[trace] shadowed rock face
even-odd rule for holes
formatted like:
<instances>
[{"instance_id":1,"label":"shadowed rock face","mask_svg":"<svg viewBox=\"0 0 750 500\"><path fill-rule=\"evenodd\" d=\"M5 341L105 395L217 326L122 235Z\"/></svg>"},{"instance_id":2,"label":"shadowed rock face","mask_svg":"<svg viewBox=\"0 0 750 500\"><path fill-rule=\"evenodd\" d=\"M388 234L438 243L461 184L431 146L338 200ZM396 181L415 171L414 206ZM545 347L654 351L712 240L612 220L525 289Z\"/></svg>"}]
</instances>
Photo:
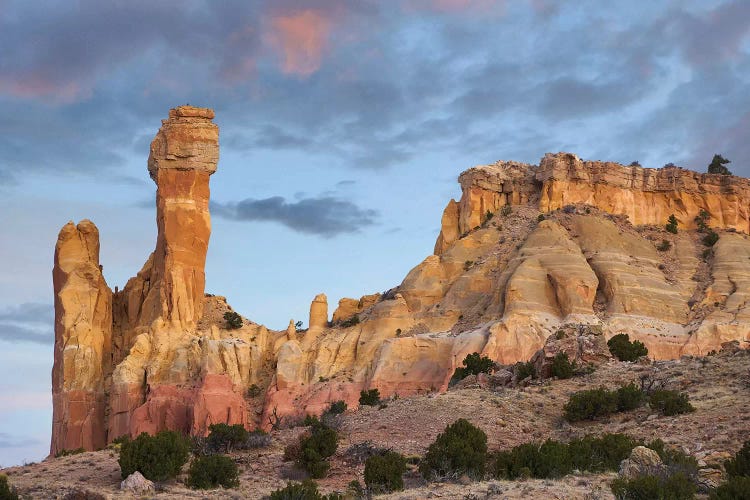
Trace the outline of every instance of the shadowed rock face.
<instances>
[{"instance_id":1,"label":"shadowed rock face","mask_svg":"<svg viewBox=\"0 0 750 500\"><path fill-rule=\"evenodd\" d=\"M644 342L654 358L673 358L685 354L704 354L732 340L748 344L750 280L750 240L747 234L750 181L734 177L698 174L680 169L653 170L600 162L585 162L568 153L544 156L539 166L507 161L468 169L459 178L463 194L446 207L435 252L409 272L401 284L388 292L341 299L329 322L327 297L321 293L311 302L308 331L297 331L293 319L286 330L274 331L244 319L240 328L229 329L222 316L232 310L223 297L204 295L205 262L210 233L209 180L218 160L218 132L209 109L182 107L172 110L152 143L147 169L157 185L157 246L139 273L113 295L99 268L99 233L90 221L63 226L57 243L53 276L56 306L52 452L79 447L95 449L120 436L170 429L204 435L211 424L220 422L267 428L283 416L319 413L337 399L356 407L361 389L378 388L383 397L445 390L453 373L468 353L478 352L504 364L534 358L542 368L560 349L581 360L599 356L607 338L622 332ZM719 241L707 254L692 220L701 209L711 214L708 223L720 233ZM550 334L580 330L601 332L587 340ZM678 235L667 233L662 226L673 212L680 222ZM669 250L656 249L663 238L669 241Z\"/></svg>"}]
</instances>

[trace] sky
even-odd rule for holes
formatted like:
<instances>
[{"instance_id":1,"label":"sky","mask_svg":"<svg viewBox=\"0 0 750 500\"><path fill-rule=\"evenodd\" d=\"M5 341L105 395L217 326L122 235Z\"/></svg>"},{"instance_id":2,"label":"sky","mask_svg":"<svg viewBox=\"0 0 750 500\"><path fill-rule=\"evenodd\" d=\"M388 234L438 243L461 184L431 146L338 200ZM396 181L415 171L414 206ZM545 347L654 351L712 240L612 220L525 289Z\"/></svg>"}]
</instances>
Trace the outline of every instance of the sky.
<instances>
[{"instance_id":1,"label":"sky","mask_svg":"<svg viewBox=\"0 0 750 500\"><path fill-rule=\"evenodd\" d=\"M103 271L110 287L121 286L138 271L155 245L155 186L145 170L149 144L171 107L187 104L214 108L220 131L221 160L211 179L213 226L207 261L207 292L227 296L230 304L246 317L279 330L292 318L307 323L310 300L321 291L328 295L330 314L341 297L356 297L397 286L409 270L432 252L445 203L461 195L456 179L463 169L504 159L537 163L546 152L569 151L585 158L660 167L669 162L703 172L715 152L727 157L735 174L750 175L750 2L743 0L661 1L601 0L159 0L0 0L0 214L4 228L0 251L0 466L40 460L48 454L51 423L51 371L53 352L53 253L58 231L68 220L92 219L100 229Z\"/></svg>"}]
</instances>

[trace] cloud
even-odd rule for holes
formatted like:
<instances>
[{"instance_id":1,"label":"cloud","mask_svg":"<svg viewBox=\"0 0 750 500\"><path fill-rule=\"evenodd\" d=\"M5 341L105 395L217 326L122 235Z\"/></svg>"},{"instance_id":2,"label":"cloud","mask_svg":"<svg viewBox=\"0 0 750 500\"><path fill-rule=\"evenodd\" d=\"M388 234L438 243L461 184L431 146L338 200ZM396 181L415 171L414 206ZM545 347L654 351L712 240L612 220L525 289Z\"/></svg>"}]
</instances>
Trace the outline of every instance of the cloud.
<instances>
[{"instance_id":1,"label":"cloud","mask_svg":"<svg viewBox=\"0 0 750 500\"><path fill-rule=\"evenodd\" d=\"M0 340L12 342L30 342L42 344L52 344L54 340L53 328L54 322L54 310L51 304L35 303L24 303L0 312Z\"/></svg>"},{"instance_id":2,"label":"cloud","mask_svg":"<svg viewBox=\"0 0 750 500\"><path fill-rule=\"evenodd\" d=\"M0 432L0 448L19 448L31 446L35 445L41 442L37 439L20 436L18 436Z\"/></svg>"},{"instance_id":3,"label":"cloud","mask_svg":"<svg viewBox=\"0 0 750 500\"><path fill-rule=\"evenodd\" d=\"M323 11L307 9L283 14L277 14L269 20L268 42L281 58L281 68L284 73L302 76L308 76L317 71L320 67L323 54L327 47L333 20Z\"/></svg>"},{"instance_id":4,"label":"cloud","mask_svg":"<svg viewBox=\"0 0 750 500\"><path fill-rule=\"evenodd\" d=\"M211 209L214 216L239 221L261 221L278 223L298 232L330 238L343 234L360 232L362 228L374 225L379 215L376 210L359 208L355 203L329 195L305 198L295 202L289 202L280 195L263 199L255 199L249 198L236 203L212 203Z\"/></svg>"}]
</instances>

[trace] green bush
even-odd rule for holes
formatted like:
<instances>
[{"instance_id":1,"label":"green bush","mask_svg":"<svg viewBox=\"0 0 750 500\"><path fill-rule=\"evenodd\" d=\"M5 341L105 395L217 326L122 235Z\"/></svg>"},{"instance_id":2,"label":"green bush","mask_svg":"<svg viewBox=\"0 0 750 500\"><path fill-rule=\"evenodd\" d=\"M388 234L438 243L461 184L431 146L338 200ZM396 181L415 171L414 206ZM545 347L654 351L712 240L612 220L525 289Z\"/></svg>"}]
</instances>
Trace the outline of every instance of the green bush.
<instances>
[{"instance_id":1,"label":"green bush","mask_svg":"<svg viewBox=\"0 0 750 500\"><path fill-rule=\"evenodd\" d=\"M211 489L220 486L224 488L235 488L239 486L239 474L237 466L231 458L223 455L208 455L195 458L192 462L189 469L187 481L187 485L193 489Z\"/></svg>"},{"instance_id":2,"label":"green bush","mask_svg":"<svg viewBox=\"0 0 750 500\"><path fill-rule=\"evenodd\" d=\"M248 433L247 440L243 444L242 448L256 449L259 448L265 448L271 445L272 440L270 435L264 431L259 429L257 429Z\"/></svg>"},{"instance_id":3,"label":"green bush","mask_svg":"<svg viewBox=\"0 0 750 500\"><path fill-rule=\"evenodd\" d=\"M82 447L80 448L68 450L69 449L63 449L59 451L59 452L55 454L55 458L59 458L61 457L79 454L84 453L86 450Z\"/></svg>"},{"instance_id":4,"label":"green bush","mask_svg":"<svg viewBox=\"0 0 750 500\"><path fill-rule=\"evenodd\" d=\"M359 404L366 406L376 406L380 404L380 394L378 389L374 388L367 391L363 390L360 393Z\"/></svg>"},{"instance_id":5,"label":"green bush","mask_svg":"<svg viewBox=\"0 0 750 500\"><path fill-rule=\"evenodd\" d=\"M575 363L570 362L568 355L563 352L558 352L553 359L551 367L551 375L560 379L568 379L573 377L575 370Z\"/></svg>"},{"instance_id":6,"label":"green bush","mask_svg":"<svg viewBox=\"0 0 750 500\"><path fill-rule=\"evenodd\" d=\"M253 384L248 388L247 393L248 397L254 398L259 396L262 394L262 390L257 384Z\"/></svg>"},{"instance_id":7,"label":"green bush","mask_svg":"<svg viewBox=\"0 0 750 500\"><path fill-rule=\"evenodd\" d=\"M711 229L709 229L707 234L703 237L702 241L704 245L708 247L712 247L719 240L719 236L716 232Z\"/></svg>"},{"instance_id":8,"label":"green bush","mask_svg":"<svg viewBox=\"0 0 750 500\"><path fill-rule=\"evenodd\" d=\"M640 357L648 354L648 350L644 344L637 340L631 342L628 334L617 334L608 340L607 344L611 354L621 361L635 361Z\"/></svg>"},{"instance_id":9,"label":"green bush","mask_svg":"<svg viewBox=\"0 0 750 500\"><path fill-rule=\"evenodd\" d=\"M648 444L647 447L657 452L662 461L671 473L681 472L690 478L694 478L697 474L699 468L698 463L696 458L683 452L680 448L667 447L661 439L656 439Z\"/></svg>"},{"instance_id":10,"label":"green bush","mask_svg":"<svg viewBox=\"0 0 750 500\"><path fill-rule=\"evenodd\" d=\"M631 479L618 478L613 481L611 488L615 496L619 500L686 500L693 499L696 489L695 484L681 473L677 473L663 478L651 475L642 476Z\"/></svg>"},{"instance_id":11,"label":"green bush","mask_svg":"<svg viewBox=\"0 0 750 500\"><path fill-rule=\"evenodd\" d=\"M365 463L364 476L365 483L369 490L375 493L384 493L403 490L404 485L402 476L406 471L406 459L400 454L392 451L388 451L382 454L374 455L368 458Z\"/></svg>"},{"instance_id":12,"label":"green bush","mask_svg":"<svg viewBox=\"0 0 750 500\"><path fill-rule=\"evenodd\" d=\"M322 495L318 490L317 484L312 480L308 479L300 483L288 483L286 487L275 491L270 494L269 500L343 500L343 496L337 493L333 493L326 495Z\"/></svg>"},{"instance_id":13,"label":"green bush","mask_svg":"<svg viewBox=\"0 0 750 500\"><path fill-rule=\"evenodd\" d=\"M728 175L732 175L731 171L725 166L732 162L719 154L715 154L707 168L707 172L713 174Z\"/></svg>"},{"instance_id":14,"label":"green bush","mask_svg":"<svg viewBox=\"0 0 750 500\"><path fill-rule=\"evenodd\" d=\"M573 466L577 470L596 472L617 471L622 460L628 458L633 448L639 445L638 441L627 435L618 433L608 433L598 437L588 435L581 438L572 440L568 444Z\"/></svg>"},{"instance_id":15,"label":"green bush","mask_svg":"<svg viewBox=\"0 0 750 500\"><path fill-rule=\"evenodd\" d=\"M310 433L304 435L300 438L298 455L296 457L296 464L307 472L312 478L321 478L325 476L330 466L327 459L335 453L338 446L338 435L336 431L322 424L319 423L312 425Z\"/></svg>"},{"instance_id":16,"label":"green bush","mask_svg":"<svg viewBox=\"0 0 750 500\"><path fill-rule=\"evenodd\" d=\"M668 219L668 221L665 227L666 230L671 233L676 234L677 234L678 230L678 222L674 214L671 214Z\"/></svg>"},{"instance_id":17,"label":"green bush","mask_svg":"<svg viewBox=\"0 0 750 500\"><path fill-rule=\"evenodd\" d=\"M446 427L443 433L439 434L436 439L430 446L419 467L421 473L427 480L434 476L443 477L450 475L457 476L465 474L475 478L483 477L487 455L487 436L483 431L464 419L459 419Z\"/></svg>"},{"instance_id":18,"label":"green bush","mask_svg":"<svg viewBox=\"0 0 750 500\"><path fill-rule=\"evenodd\" d=\"M570 473L575 469L582 471L600 472L618 469L621 461L628 457L633 448L638 445L637 441L623 434L606 434L600 437L588 436L572 441L566 444L549 439L543 443L526 443L515 447L510 450L495 452L491 458L491 474L498 479L516 479L528 477L541 478L558 478Z\"/></svg>"},{"instance_id":19,"label":"green bush","mask_svg":"<svg viewBox=\"0 0 750 500\"><path fill-rule=\"evenodd\" d=\"M579 391L572 394L564 407L564 418L570 422L586 420L590 420L611 414L617 411L617 398L616 393L609 391L604 388Z\"/></svg>"},{"instance_id":20,"label":"green bush","mask_svg":"<svg viewBox=\"0 0 750 500\"><path fill-rule=\"evenodd\" d=\"M351 317L347 319L340 322L340 326L344 328L346 328L354 326L360 323L360 319L358 315L356 314Z\"/></svg>"},{"instance_id":21,"label":"green bush","mask_svg":"<svg viewBox=\"0 0 750 500\"><path fill-rule=\"evenodd\" d=\"M153 436L143 432L135 439L126 441L122 444L118 462L121 468L122 479L126 478L135 471L139 471L144 477L153 481L163 481L176 476L182 467L188 460L190 448L190 440L174 431L163 431Z\"/></svg>"},{"instance_id":22,"label":"green bush","mask_svg":"<svg viewBox=\"0 0 750 500\"><path fill-rule=\"evenodd\" d=\"M242 424L229 425L225 423L218 423L209 426L210 433L207 438L207 444L210 450L214 452L223 451L227 453L231 452L236 447L241 447L247 441L249 433Z\"/></svg>"},{"instance_id":23,"label":"green bush","mask_svg":"<svg viewBox=\"0 0 750 500\"><path fill-rule=\"evenodd\" d=\"M734 457L725 462L725 469L728 475L733 476L745 476L750 477L750 441L745 441L742 448L736 453Z\"/></svg>"},{"instance_id":24,"label":"green bush","mask_svg":"<svg viewBox=\"0 0 750 500\"><path fill-rule=\"evenodd\" d=\"M333 415L337 415L341 414L345 412L347 408L346 402L342 400L337 400L339 401L332 402L326 411L328 413Z\"/></svg>"},{"instance_id":25,"label":"green bush","mask_svg":"<svg viewBox=\"0 0 750 500\"><path fill-rule=\"evenodd\" d=\"M517 381L522 381L529 377L533 378L537 377L536 369L533 363L529 362L518 362L514 367L515 375Z\"/></svg>"},{"instance_id":26,"label":"green bush","mask_svg":"<svg viewBox=\"0 0 750 500\"><path fill-rule=\"evenodd\" d=\"M617 401L617 410L620 412L632 410L641 406L645 398L643 391L633 383L616 389Z\"/></svg>"},{"instance_id":27,"label":"green bush","mask_svg":"<svg viewBox=\"0 0 750 500\"><path fill-rule=\"evenodd\" d=\"M666 240L662 240L662 242L658 245L657 246L657 250L663 252L670 250L671 246L671 245L670 241Z\"/></svg>"},{"instance_id":28,"label":"green bush","mask_svg":"<svg viewBox=\"0 0 750 500\"><path fill-rule=\"evenodd\" d=\"M670 390L655 390L649 394L649 403L652 409L657 411L663 415L670 416L692 412L696 409L689 403L689 399L687 393L680 393Z\"/></svg>"},{"instance_id":29,"label":"green bush","mask_svg":"<svg viewBox=\"0 0 750 500\"><path fill-rule=\"evenodd\" d=\"M466 355L463 361L463 367L457 367L452 377L453 380L460 380L470 375L477 375L480 373L489 373L495 368L495 363L488 357L482 356L477 352Z\"/></svg>"},{"instance_id":30,"label":"green bush","mask_svg":"<svg viewBox=\"0 0 750 500\"><path fill-rule=\"evenodd\" d=\"M233 311L228 311L224 313L223 317L225 321L225 325L227 329L240 329L243 325L243 321L240 315Z\"/></svg>"},{"instance_id":31,"label":"green bush","mask_svg":"<svg viewBox=\"0 0 750 500\"><path fill-rule=\"evenodd\" d=\"M698 215L694 218L698 231L704 233L709 230L708 222L710 218L710 214L705 210L701 209Z\"/></svg>"},{"instance_id":32,"label":"green bush","mask_svg":"<svg viewBox=\"0 0 750 500\"><path fill-rule=\"evenodd\" d=\"M500 212L503 217L505 217L509 216L512 212L512 207L509 205L505 205L501 208Z\"/></svg>"},{"instance_id":33,"label":"green bush","mask_svg":"<svg viewBox=\"0 0 750 500\"><path fill-rule=\"evenodd\" d=\"M750 500L750 477L746 476L733 476L725 483L716 488L710 495L710 500Z\"/></svg>"},{"instance_id":34,"label":"green bush","mask_svg":"<svg viewBox=\"0 0 750 500\"><path fill-rule=\"evenodd\" d=\"M0 474L0 500L18 500L19 497L15 489L9 484L7 475L3 474Z\"/></svg>"}]
</instances>

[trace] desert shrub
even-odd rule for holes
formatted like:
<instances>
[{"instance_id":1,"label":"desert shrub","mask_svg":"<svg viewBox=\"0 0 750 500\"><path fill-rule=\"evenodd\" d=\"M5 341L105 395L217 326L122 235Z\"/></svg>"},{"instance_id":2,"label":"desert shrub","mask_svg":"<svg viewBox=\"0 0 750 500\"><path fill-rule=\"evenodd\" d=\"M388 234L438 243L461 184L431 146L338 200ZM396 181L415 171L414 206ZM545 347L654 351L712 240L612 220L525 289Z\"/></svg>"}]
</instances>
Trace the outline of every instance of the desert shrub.
<instances>
[{"instance_id":1,"label":"desert shrub","mask_svg":"<svg viewBox=\"0 0 750 500\"><path fill-rule=\"evenodd\" d=\"M576 212L576 208L575 205L569 204L567 205L565 205L562 209L563 212L567 214L572 214Z\"/></svg>"},{"instance_id":2,"label":"desert shrub","mask_svg":"<svg viewBox=\"0 0 750 500\"><path fill-rule=\"evenodd\" d=\"M524 380L529 377L533 378L537 377L536 369L533 363L529 362L518 362L514 367L515 376L518 381Z\"/></svg>"},{"instance_id":3,"label":"desert shrub","mask_svg":"<svg viewBox=\"0 0 750 500\"><path fill-rule=\"evenodd\" d=\"M654 390L649 395L649 403L651 408L666 416L672 416L691 412L695 410L693 406L689 403L689 399L687 393L680 393L670 390Z\"/></svg>"},{"instance_id":4,"label":"desert shrub","mask_svg":"<svg viewBox=\"0 0 750 500\"><path fill-rule=\"evenodd\" d=\"M143 432L137 437L122 444L118 462L121 468L122 479L126 478L135 471L139 471L144 477L153 481L162 481L176 476L182 467L188 460L190 448L190 443L187 438L174 431L163 431L153 436Z\"/></svg>"},{"instance_id":5,"label":"desert shrub","mask_svg":"<svg viewBox=\"0 0 750 500\"><path fill-rule=\"evenodd\" d=\"M404 486L402 475L406 472L406 459L400 454L392 451L388 451L382 454L374 455L368 458L365 463L364 476L365 483L369 490L376 493L384 493L402 490Z\"/></svg>"},{"instance_id":6,"label":"desert shrub","mask_svg":"<svg viewBox=\"0 0 750 500\"><path fill-rule=\"evenodd\" d=\"M696 489L695 484L681 473L677 473L672 475L664 477L649 475L642 476L631 479L618 478L613 481L611 488L615 496L619 500L684 500L693 499Z\"/></svg>"},{"instance_id":7,"label":"desert shrub","mask_svg":"<svg viewBox=\"0 0 750 500\"><path fill-rule=\"evenodd\" d=\"M707 168L707 172L713 174L732 175L731 171L725 166L728 164L732 162L719 154L715 154Z\"/></svg>"},{"instance_id":8,"label":"desert shrub","mask_svg":"<svg viewBox=\"0 0 750 500\"><path fill-rule=\"evenodd\" d=\"M750 441L745 441L742 448L736 453L734 457L728 460L724 463L725 469L728 475L733 476L745 476L750 477Z\"/></svg>"},{"instance_id":9,"label":"desert shrub","mask_svg":"<svg viewBox=\"0 0 750 500\"><path fill-rule=\"evenodd\" d=\"M719 236L716 232L711 229L709 229L707 233L703 238L702 241L704 245L708 247L712 247L719 240Z\"/></svg>"},{"instance_id":10,"label":"desert shrub","mask_svg":"<svg viewBox=\"0 0 750 500\"><path fill-rule=\"evenodd\" d=\"M333 493L326 495L322 495L318 490L317 483L309 479L299 483L288 483L286 487L275 491L270 494L269 500L342 500L343 498L339 493Z\"/></svg>"},{"instance_id":11,"label":"desert shrub","mask_svg":"<svg viewBox=\"0 0 750 500\"><path fill-rule=\"evenodd\" d=\"M470 260L468 260L464 262L464 266L463 267L464 271L468 271L474 265L474 261Z\"/></svg>"},{"instance_id":12,"label":"desert shrub","mask_svg":"<svg viewBox=\"0 0 750 500\"><path fill-rule=\"evenodd\" d=\"M367 406L376 406L380 404L380 394L378 389L374 388L366 391L363 389L360 393L359 404Z\"/></svg>"},{"instance_id":13,"label":"desert shrub","mask_svg":"<svg viewBox=\"0 0 750 500\"><path fill-rule=\"evenodd\" d=\"M477 352L466 355L463 361L463 367L457 367L451 379L460 380L469 375L477 375L480 373L489 373L494 369L495 363L488 357L482 356Z\"/></svg>"},{"instance_id":14,"label":"desert shrub","mask_svg":"<svg viewBox=\"0 0 750 500\"><path fill-rule=\"evenodd\" d=\"M634 384L632 383L621 387L616 390L617 400L617 411L621 412L635 409L642 405L645 396L642 390Z\"/></svg>"},{"instance_id":15,"label":"desert shrub","mask_svg":"<svg viewBox=\"0 0 750 500\"><path fill-rule=\"evenodd\" d=\"M188 472L187 485L193 489L211 489L220 486L224 488L235 488L239 486L239 475L237 465L230 457L222 455L207 455L194 458Z\"/></svg>"},{"instance_id":16,"label":"desert shrub","mask_svg":"<svg viewBox=\"0 0 750 500\"><path fill-rule=\"evenodd\" d=\"M243 327L243 321L240 315L233 311L228 311L224 313L223 317L225 321L225 325L227 329L237 329Z\"/></svg>"},{"instance_id":17,"label":"desert shrub","mask_svg":"<svg viewBox=\"0 0 750 500\"><path fill-rule=\"evenodd\" d=\"M549 439L543 443L526 443L508 450L495 452L491 458L490 472L495 477L501 479L515 479L528 477L541 478L556 478L566 475L574 470L600 472L618 469L621 461L628 457L633 448L638 445L637 441L624 434L606 434L600 437L588 436L565 443Z\"/></svg>"},{"instance_id":18,"label":"desert shrub","mask_svg":"<svg viewBox=\"0 0 750 500\"><path fill-rule=\"evenodd\" d=\"M450 475L457 476L464 474L477 478L483 476L487 457L487 436L483 431L464 419L459 419L446 427L443 433L439 434L436 439L430 446L419 467L421 474L428 479L435 476L442 477Z\"/></svg>"},{"instance_id":19,"label":"desert shrub","mask_svg":"<svg viewBox=\"0 0 750 500\"><path fill-rule=\"evenodd\" d=\"M608 433L597 437L588 435L581 438L572 440L568 443L570 456L572 461L573 468L583 471L600 472L618 470L622 460L628 458L633 448L638 445L638 441L627 435L616 433Z\"/></svg>"},{"instance_id":20,"label":"desert shrub","mask_svg":"<svg viewBox=\"0 0 750 500\"><path fill-rule=\"evenodd\" d=\"M674 214L671 214L668 219L668 221L666 225L665 226L666 231L671 232L669 233L677 234L678 230L678 222Z\"/></svg>"},{"instance_id":21,"label":"desert shrub","mask_svg":"<svg viewBox=\"0 0 750 500\"><path fill-rule=\"evenodd\" d=\"M240 447L248 440L248 432L242 424L229 425L225 423L219 423L208 426L210 432L207 438L207 445L210 450L215 452L219 451L223 451L227 453L231 452L235 447Z\"/></svg>"},{"instance_id":22,"label":"desert shrub","mask_svg":"<svg viewBox=\"0 0 750 500\"><path fill-rule=\"evenodd\" d=\"M247 393L248 397L254 398L259 396L262 394L262 390L258 385L254 384L253 384L248 388Z\"/></svg>"},{"instance_id":23,"label":"desert shrub","mask_svg":"<svg viewBox=\"0 0 750 500\"><path fill-rule=\"evenodd\" d=\"M604 388L579 391L572 394L564 407L564 418L570 422L586 420L590 420L611 414L617 411L617 396L615 392L609 391Z\"/></svg>"},{"instance_id":24,"label":"desert shrub","mask_svg":"<svg viewBox=\"0 0 750 500\"><path fill-rule=\"evenodd\" d=\"M505 205L501 208L500 212L503 217L505 217L509 216L512 212L512 207L509 205Z\"/></svg>"},{"instance_id":25,"label":"desert shrub","mask_svg":"<svg viewBox=\"0 0 750 500\"><path fill-rule=\"evenodd\" d=\"M575 363L570 362L568 355L563 352L558 352L553 359L551 367L551 375L560 379L568 379L574 376L575 368Z\"/></svg>"},{"instance_id":26,"label":"desert shrub","mask_svg":"<svg viewBox=\"0 0 750 500\"><path fill-rule=\"evenodd\" d=\"M307 472L312 478L320 478L324 477L330 466L327 459L334 454L338 446L338 433L334 430L319 423L316 425L312 425L310 434L305 434L300 438L299 445L299 453L296 459L296 464Z\"/></svg>"},{"instance_id":27,"label":"desert shrub","mask_svg":"<svg viewBox=\"0 0 750 500\"><path fill-rule=\"evenodd\" d=\"M694 219L696 225L699 232L705 232L709 229L708 222L710 218L710 214L705 210L701 209L698 214Z\"/></svg>"},{"instance_id":28,"label":"desert shrub","mask_svg":"<svg viewBox=\"0 0 750 500\"><path fill-rule=\"evenodd\" d=\"M485 215L485 222L487 222L491 220L494 216L494 213L489 210L488 209Z\"/></svg>"},{"instance_id":29,"label":"desert shrub","mask_svg":"<svg viewBox=\"0 0 750 500\"><path fill-rule=\"evenodd\" d=\"M19 497L15 489L9 483L7 475L3 474L0 474L0 500L18 500Z\"/></svg>"},{"instance_id":30,"label":"desert shrub","mask_svg":"<svg viewBox=\"0 0 750 500\"><path fill-rule=\"evenodd\" d=\"M635 361L640 357L648 354L648 350L644 344L637 340L631 342L628 334L617 334L608 340L607 344L611 354L621 361Z\"/></svg>"},{"instance_id":31,"label":"desert shrub","mask_svg":"<svg viewBox=\"0 0 750 500\"><path fill-rule=\"evenodd\" d=\"M657 250L661 252L669 251L671 247L671 243L667 240L662 240L662 242L658 245L657 246Z\"/></svg>"},{"instance_id":32,"label":"desert shrub","mask_svg":"<svg viewBox=\"0 0 750 500\"><path fill-rule=\"evenodd\" d=\"M545 220L545 215L543 214L539 214L537 218L538 223L539 222L543 222L541 221Z\"/></svg>"},{"instance_id":33,"label":"desert shrub","mask_svg":"<svg viewBox=\"0 0 750 500\"><path fill-rule=\"evenodd\" d=\"M746 476L734 476L729 478L729 480L715 489L710 495L710 500L750 500L750 477Z\"/></svg>"},{"instance_id":34,"label":"desert shrub","mask_svg":"<svg viewBox=\"0 0 750 500\"><path fill-rule=\"evenodd\" d=\"M259 429L255 429L257 430L250 431L245 442L242 446L244 448L254 449L261 448L265 448L271 445L272 439L270 435L264 431Z\"/></svg>"},{"instance_id":35,"label":"desert shrub","mask_svg":"<svg viewBox=\"0 0 750 500\"><path fill-rule=\"evenodd\" d=\"M354 326L360 323L360 320L359 315L356 314L351 317L347 319L340 322L340 326L346 328Z\"/></svg>"},{"instance_id":36,"label":"desert shrub","mask_svg":"<svg viewBox=\"0 0 750 500\"><path fill-rule=\"evenodd\" d=\"M657 452L662 461L671 473L679 472L690 478L694 478L697 474L699 466L696 458L683 452L680 448L667 447L661 439L656 439L648 444L647 447Z\"/></svg>"},{"instance_id":37,"label":"desert shrub","mask_svg":"<svg viewBox=\"0 0 750 500\"><path fill-rule=\"evenodd\" d=\"M345 412L347 408L346 402L342 400L338 400L331 403L325 413L329 413L333 415L337 415L341 414Z\"/></svg>"},{"instance_id":38,"label":"desert shrub","mask_svg":"<svg viewBox=\"0 0 750 500\"><path fill-rule=\"evenodd\" d=\"M59 458L61 457L79 454L84 453L86 450L82 447L80 448L68 450L69 449L63 449L59 451L59 452L55 454L55 458Z\"/></svg>"}]
</instances>

